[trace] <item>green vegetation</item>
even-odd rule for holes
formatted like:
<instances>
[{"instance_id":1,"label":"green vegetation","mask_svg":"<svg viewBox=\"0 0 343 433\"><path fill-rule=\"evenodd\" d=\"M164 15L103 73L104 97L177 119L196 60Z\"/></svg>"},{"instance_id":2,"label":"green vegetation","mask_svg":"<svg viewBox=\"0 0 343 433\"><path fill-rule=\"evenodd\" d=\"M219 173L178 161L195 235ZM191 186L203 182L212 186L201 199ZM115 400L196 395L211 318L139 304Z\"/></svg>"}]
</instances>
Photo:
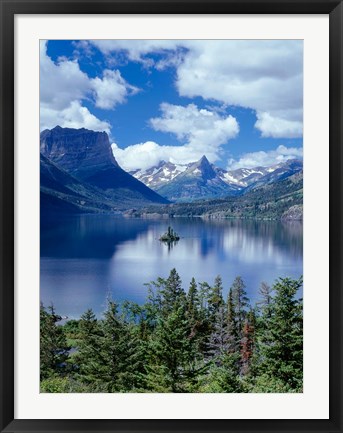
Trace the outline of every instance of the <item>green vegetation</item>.
<instances>
[{"instance_id":1,"label":"green vegetation","mask_svg":"<svg viewBox=\"0 0 343 433\"><path fill-rule=\"evenodd\" d=\"M179 240L180 238L178 234L169 226L167 232L162 235L159 239L160 241L165 242L175 242Z\"/></svg>"},{"instance_id":2,"label":"green vegetation","mask_svg":"<svg viewBox=\"0 0 343 433\"><path fill-rule=\"evenodd\" d=\"M172 217L178 216L191 217L200 216L206 218L247 218L270 219L302 219L303 191L303 178L302 171L278 182L262 186L252 190L240 196L222 198L207 200L201 200L190 203L181 203L158 206L152 205L136 211L133 215L140 216L158 215ZM293 212L289 211L293 208Z\"/></svg>"},{"instance_id":3,"label":"green vegetation","mask_svg":"<svg viewBox=\"0 0 343 433\"><path fill-rule=\"evenodd\" d=\"M52 308L41 307L41 391L53 393L82 392L101 392L226 393L271 393L302 392L303 360L302 299L298 298L297 294L302 285L302 279L279 278L271 288L265 283L261 283L260 298L253 307L247 296L243 279L238 276L232 283L226 301L223 296L223 281L219 275L212 286L205 282L197 283L193 277L187 292L183 289L181 280L176 270L172 269L168 278L160 278L148 284L148 297L144 306L127 301L120 305L110 300L102 318L98 319L91 310L87 310L78 321L72 320L62 326L58 324L61 318Z\"/></svg>"}]
</instances>

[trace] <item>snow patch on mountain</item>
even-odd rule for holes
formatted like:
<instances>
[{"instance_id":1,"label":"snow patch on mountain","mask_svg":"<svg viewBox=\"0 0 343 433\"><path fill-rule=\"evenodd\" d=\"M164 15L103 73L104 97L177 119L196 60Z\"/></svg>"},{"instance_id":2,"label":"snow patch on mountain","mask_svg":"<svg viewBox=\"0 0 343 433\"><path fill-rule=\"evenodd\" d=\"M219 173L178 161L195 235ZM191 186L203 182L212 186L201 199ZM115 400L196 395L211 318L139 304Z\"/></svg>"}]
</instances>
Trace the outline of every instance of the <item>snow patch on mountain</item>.
<instances>
[{"instance_id":1,"label":"snow patch on mountain","mask_svg":"<svg viewBox=\"0 0 343 433\"><path fill-rule=\"evenodd\" d=\"M302 169L302 161L296 160L291 160L267 167L241 168L229 171L211 164L204 155L199 161L187 164L175 164L171 162L161 161L158 165L145 170L137 170L130 173L135 177L144 183L149 187L159 192L165 192L170 199L178 200L181 193L178 189L183 189L182 194L188 196L193 188L193 195L199 197L199 187L196 192L192 182L201 182L202 188L201 194L206 194L215 196L220 195L234 195L243 193L247 190L259 185L266 183L270 183L286 177ZM187 184L188 191L184 190Z\"/></svg>"}]
</instances>

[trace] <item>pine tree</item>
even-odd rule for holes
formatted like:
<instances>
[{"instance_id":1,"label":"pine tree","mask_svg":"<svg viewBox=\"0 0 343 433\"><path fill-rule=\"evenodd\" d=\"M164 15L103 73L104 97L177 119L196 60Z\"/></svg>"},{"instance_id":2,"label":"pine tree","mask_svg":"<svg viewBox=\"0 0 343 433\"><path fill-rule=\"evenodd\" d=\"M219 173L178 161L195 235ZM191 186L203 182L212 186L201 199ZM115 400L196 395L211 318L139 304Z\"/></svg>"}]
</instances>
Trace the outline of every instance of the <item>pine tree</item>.
<instances>
[{"instance_id":1,"label":"pine tree","mask_svg":"<svg viewBox=\"0 0 343 433\"><path fill-rule=\"evenodd\" d=\"M227 313L225 307L221 306L215 317L214 328L210 336L208 344L207 359L208 365L210 366L208 376L206 379L206 383L202 390L204 392L241 392L241 386L239 372L240 365L239 363L240 357L235 338L231 331L231 326L227 319Z\"/></svg>"},{"instance_id":2,"label":"pine tree","mask_svg":"<svg viewBox=\"0 0 343 433\"><path fill-rule=\"evenodd\" d=\"M249 300L246 293L245 289L246 287L241 277L239 276L235 278L235 279L231 287L232 291L232 299L233 311L235 319L237 330L239 340L242 338L244 321L246 317L248 306L249 308Z\"/></svg>"},{"instance_id":3,"label":"pine tree","mask_svg":"<svg viewBox=\"0 0 343 433\"><path fill-rule=\"evenodd\" d=\"M41 379L44 379L55 374L62 375L65 371L66 364L65 363L68 358L70 348L67 343L63 328L62 326L58 326L57 323L61 320L61 316L57 315L53 306L52 305L48 307L48 311L41 304L40 311L40 373Z\"/></svg>"},{"instance_id":4,"label":"pine tree","mask_svg":"<svg viewBox=\"0 0 343 433\"><path fill-rule=\"evenodd\" d=\"M79 335L78 350L75 356L75 362L78 367L78 375L81 381L86 383L93 384L95 391L99 385L101 389L102 381L100 372L103 368L105 361L101 352L101 343L104 337L101 327L95 315L91 309L89 309L80 317L79 328Z\"/></svg>"},{"instance_id":5,"label":"pine tree","mask_svg":"<svg viewBox=\"0 0 343 433\"><path fill-rule=\"evenodd\" d=\"M199 284L200 289L199 291L199 295L200 307L202 311L208 313L208 302L209 294L211 289L210 285L206 282L202 282L200 283Z\"/></svg>"},{"instance_id":6,"label":"pine tree","mask_svg":"<svg viewBox=\"0 0 343 433\"><path fill-rule=\"evenodd\" d=\"M270 286L265 282L262 282L260 288L259 292L260 298L259 302L257 304L259 307L265 319L270 319L272 314L271 308L272 300L272 290Z\"/></svg>"},{"instance_id":7,"label":"pine tree","mask_svg":"<svg viewBox=\"0 0 343 433\"><path fill-rule=\"evenodd\" d=\"M148 348L149 354L148 353L149 362L147 369L148 377L147 379L150 389L157 392L187 392L193 389L202 366L200 360L198 346L198 340L196 334L192 334L192 330L184 306L180 306L176 308L166 317L159 319L157 327L150 340Z\"/></svg>"},{"instance_id":8,"label":"pine tree","mask_svg":"<svg viewBox=\"0 0 343 433\"><path fill-rule=\"evenodd\" d=\"M232 393L237 393L242 392L242 385L239 374L239 353L235 352L228 352L220 357L220 361L219 365L213 364L209 372L209 374L206 380L206 384L201 391L205 392Z\"/></svg>"},{"instance_id":9,"label":"pine tree","mask_svg":"<svg viewBox=\"0 0 343 433\"><path fill-rule=\"evenodd\" d=\"M214 320L216 315L220 309L224 304L223 293L223 286L221 277L218 275L215 279L214 284L213 286L209 288L208 299L208 308L210 317L212 321Z\"/></svg>"},{"instance_id":10,"label":"pine tree","mask_svg":"<svg viewBox=\"0 0 343 433\"><path fill-rule=\"evenodd\" d=\"M235 344L237 345L239 340L238 331L237 320L234 302L233 299L233 291L232 286L229 291L227 305L227 316L228 326L230 334L232 337Z\"/></svg>"},{"instance_id":11,"label":"pine tree","mask_svg":"<svg viewBox=\"0 0 343 433\"><path fill-rule=\"evenodd\" d=\"M229 324L228 324L226 311L224 306L221 306L215 315L215 319L212 333L211 333L208 344L208 354L210 359L219 360L221 356L226 354L235 350L235 341L234 337L231 333Z\"/></svg>"},{"instance_id":12,"label":"pine tree","mask_svg":"<svg viewBox=\"0 0 343 433\"><path fill-rule=\"evenodd\" d=\"M268 328L261 339L261 354L263 361L261 366L261 370L268 375L280 380L286 385L292 389L299 390L302 388L303 366L303 337L302 314L302 299L297 299L296 295L299 289L302 285L302 279L296 280L288 278L280 278L274 285L275 296L272 303L272 315L268 323Z\"/></svg>"},{"instance_id":13,"label":"pine tree","mask_svg":"<svg viewBox=\"0 0 343 433\"><path fill-rule=\"evenodd\" d=\"M241 375L247 375L250 370L250 366L254 352L255 348L255 331L256 321L255 314L252 309L248 314L245 320L243 328L243 336L241 342Z\"/></svg>"},{"instance_id":14,"label":"pine tree","mask_svg":"<svg viewBox=\"0 0 343 433\"><path fill-rule=\"evenodd\" d=\"M129 357L127 350L127 343L126 339L128 336L125 327L118 314L118 307L115 302L109 301L107 309L104 314L104 318L101 326L103 336L100 340L100 356L103 361L101 365L99 365L99 375L101 382L105 385L107 392L126 391L126 387L122 375L127 373Z\"/></svg>"},{"instance_id":15,"label":"pine tree","mask_svg":"<svg viewBox=\"0 0 343 433\"><path fill-rule=\"evenodd\" d=\"M186 299L186 295L184 290L182 287L182 283L180 277L175 268L170 271L169 277L164 281L160 281L161 285L160 292L161 296L162 310L164 315L168 315L175 308L177 308L185 303Z\"/></svg>"},{"instance_id":16,"label":"pine tree","mask_svg":"<svg viewBox=\"0 0 343 433\"><path fill-rule=\"evenodd\" d=\"M190 317L195 321L199 313L199 309L200 303L199 298L196 281L195 282L194 276L191 281L187 295L187 310Z\"/></svg>"}]
</instances>

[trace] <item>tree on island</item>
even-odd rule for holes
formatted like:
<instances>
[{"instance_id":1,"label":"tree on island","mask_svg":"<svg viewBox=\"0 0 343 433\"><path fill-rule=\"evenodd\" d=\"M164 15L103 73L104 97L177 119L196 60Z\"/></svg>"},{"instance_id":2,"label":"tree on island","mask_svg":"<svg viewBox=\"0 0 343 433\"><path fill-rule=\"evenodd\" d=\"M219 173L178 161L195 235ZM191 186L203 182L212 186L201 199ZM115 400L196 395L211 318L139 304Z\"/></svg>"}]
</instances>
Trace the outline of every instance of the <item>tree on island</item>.
<instances>
[{"instance_id":1,"label":"tree on island","mask_svg":"<svg viewBox=\"0 0 343 433\"><path fill-rule=\"evenodd\" d=\"M167 232L162 235L159 239L160 241L169 242L174 242L179 240L180 238L178 234L170 227L172 226L168 226L168 228Z\"/></svg>"}]
</instances>

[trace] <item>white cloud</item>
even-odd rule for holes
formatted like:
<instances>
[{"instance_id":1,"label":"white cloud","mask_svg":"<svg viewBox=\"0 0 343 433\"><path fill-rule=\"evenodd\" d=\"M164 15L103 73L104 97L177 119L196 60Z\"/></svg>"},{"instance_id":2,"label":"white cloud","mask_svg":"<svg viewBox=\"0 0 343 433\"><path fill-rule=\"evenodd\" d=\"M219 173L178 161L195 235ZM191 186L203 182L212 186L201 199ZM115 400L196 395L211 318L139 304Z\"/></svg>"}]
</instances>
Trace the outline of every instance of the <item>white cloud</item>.
<instances>
[{"instance_id":1,"label":"white cloud","mask_svg":"<svg viewBox=\"0 0 343 433\"><path fill-rule=\"evenodd\" d=\"M303 42L294 40L194 40L178 41L174 40L138 41L92 41L106 56L114 52L124 51L130 60L148 62L148 55L157 52L163 53L163 58L156 62L150 59L157 69L162 69L167 66L175 65L177 71L176 86L180 96L193 97L199 96L207 100L216 100L226 104L250 108L256 111L258 118L255 127L261 131L262 136L280 138L300 137L302 133L303 77Z\"/></svg>"},{"instance_id":2,"label":"white cloud","mask_svg":"<svg viewBox=\"0 0 343 433\"><path fill-rule=\"evenodd\" d=\"M182 146L162 146L152 141L131 145L124 149L120 149L115 142L112 146L112 150L120 165L127 170L133 170L138 168L145 169L157 164L162 160L180 164L184 164L198 160L205 154L209 160L213 162L217 160L221 149L221 145L237 135L239 131L239 126L235 118L230 115L225 117L220 115L216 112L205 109L199 109L194 103L187 106L178 106L165 103L161 105L162 116L158 118L154 118L150 120L151 126L156 130L175 134L179 140L184 140L185 144Z\"/></svg>"},{"instance_id":3,"label":"white cloud","mask_svg":"<svg viewBox=\"0 0 343 433\"><path fill-rule=\"evenodd\" d=\"M48 128L49 129L59 125L62 127L72 127L79 128L83 127L95 130L109 132L111 126L108 122L100 120L85 107L81 104L85 100L89 100L98 107L104 109L113 109L117 104L124 103L129 95L134 93L139 90L128 84L121 76L119 71L113 70L105 70L102 77L89 78L88 75L81 71L77 61L60 58L56 64L47 54L47 41L41 41L40 48L40 126L41 130Z\"/></svg>"},{"instance_id":4,"label":"white cloud","mask_svg":"<svg viewBox=\"0 0 343 433\"><path fill-rule=\"evenodd\" d=\"M270 114L266 112L257 112L257 120L254 126L261 131L263 137L269 137L280 138L287 137L291 138L302 137L303 131L303 126L302 121L296 120L291 120L283 119L278 117L274 117Z\"/></svg>"},{"instance_id":5,"label":"white cloud","mask_svg":"<svg viewBox=\"0 0 343 433\"><path fill-rule=\"evenodd\" d=\"M170 146L160 145L156 142L148 141L149 142L140 143L129 146L124 149L119 148L116 143L112 143L112 151L119 164L127 171L134 170L139 168L144 170L156 165L162 160L172 162L178 164L184 164L195 161L201 158L204 153L203 149L195 149L189 145L179 146ZM217 154L216 149L208 149L206 155L210 161L215 161L217 158Z\"/></svg>"},{"instance_id":6,"label":"white cloud","mask_svg":"<svg viewBox=\"0 0 343 433\"><path fill-rule=\"evenodd\" d=\"M220 116L217 112L204 109L200 109L194 104L190 104L186 106L182 106L163 103L160 107L162 113L161 117L150 119L150 123L153 128L158 131L167 132L175 134L179 140L186 140L190 147L207 150L210 146L217 150L219 145L226 143L230 139L235 137L239 131L239 126L236 119L230 115L225 117Z\"/></svg>"},{"instance_id":7,"label":"white cloud","mask_svg":"<svg viewBox=\"0 0 343 433\"><path fill-rule=\"evenodd\" d=\"M62 60L56 65L47 54L47 41L41 41L40 48L40 98L41 106L57 110L63 109L69 106L70 102L74 100L79 100L84 99L89 89L89 80L87 75L81 71L77 62L75 61Z\"/></svg>"},{"instance_id":8,"label":"white cloud","mask_svg":"<svg viewBox=\"0 0 343 433\"><path fill-rule=\"evenodd\" d=\"M243 154L237 161L233 159L229 160L227 169L232 170L240 168L251 168L259 166L268 166L280 163L292 159L301 159L303 156L303 148L293 148L295 147L288 148L283 145L279 145L276 149L268 151L261 151Z\"/></svg>"},{"instance_id":9,"label":"white cloud","mask_svg":"<svg viewBox=\"0 0 343 433\"><path fill-rule=\"evenodd\" d=\"M58 125L62 127L77 128L75 129L84 128L96 131L104 131L110 134L110 125L108 122L100 120L90 112L87 108L82 106L79 101L74 101L70 102L69 106L61 110L57 110L46 106L41 106L40 115L41 120L40 124L41 130L50 129Z\"/></svg>"},{"instance_id":10,"label":"white cloud","mask_svg":"<svg viewBox=\"0 0 343 433\"><path fill-rule=\"evenodd\" d=\"M106 69L103 73L103 78L101 79L97 77L91 80L91 86L94 90L95 96L95 105L100 108L105 109L112 109L118 104L124 103L126 99L129 94L134 94L138 92L137 88L128 84L122 77L118 70L110 70Z\"/></svg>"},{"instance_id":11,"label":"white cloud","mask_svg":"<svg viewBox=\"0 0 343 433\"><path fill-rule=\"evenodd\" d=\"M279 124L276 128L272 122L264 121L257 122L256 126L261 130L263 136L282 137L292 137L301 135L302 111L302 74L303 46L301 41L228 41L204 41L203 45L199 46L188 52L177 71L177 87L180 95L191 97L200 96L206 99L215 99L224 103L254 109L258 113L264 113Z\"/></svg>"},{"instance_id":12,"label":"white cloud","mask_svg":"<svg viewBox=\"0 0 343 433\"><path fill-rule=\"evenodd\" d=\"M172 40L164 40L159 40L91 40L90 43L95 46L105 55L109 55L114 52L125 51L129 59L134 61L145 62L144 55L154 52L161 52L171 50L175 50L179 47L184 46L187 42Z\"/></svg>"}]
</instances>

